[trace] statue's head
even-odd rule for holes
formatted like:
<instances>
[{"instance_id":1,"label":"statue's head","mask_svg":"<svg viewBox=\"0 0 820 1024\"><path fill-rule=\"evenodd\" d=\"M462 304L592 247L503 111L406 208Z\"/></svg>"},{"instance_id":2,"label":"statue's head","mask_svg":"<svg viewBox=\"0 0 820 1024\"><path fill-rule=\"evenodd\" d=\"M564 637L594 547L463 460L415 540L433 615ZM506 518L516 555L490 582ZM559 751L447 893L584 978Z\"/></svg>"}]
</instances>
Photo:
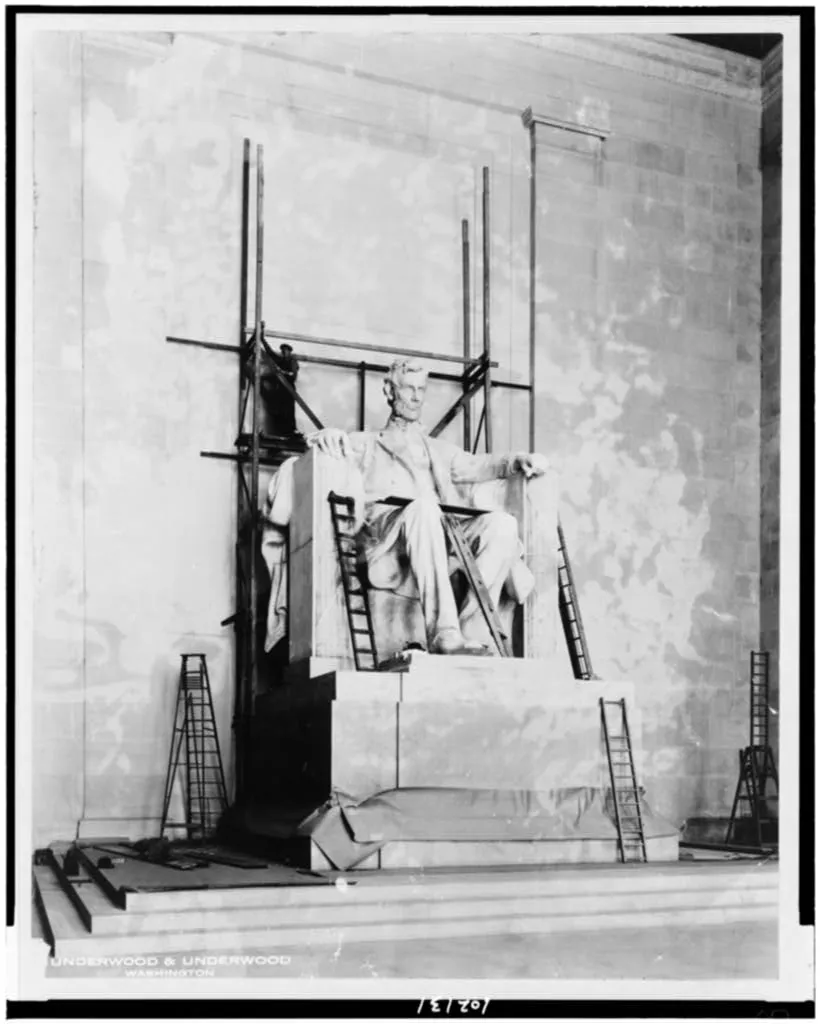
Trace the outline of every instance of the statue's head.
<instances>
[{"instance_id":1,"label":"statue's head","mask_svg":"<svg viewBox=\"0 0 820 1024\"><path fill-rule=\"evenodd\" d=\"M417 421L420 417L424 402L427 384L427 370L413 358L399 358L393 362L384 380L384 391L394 416L409 421Z\"/></svg>"}]
</instances>

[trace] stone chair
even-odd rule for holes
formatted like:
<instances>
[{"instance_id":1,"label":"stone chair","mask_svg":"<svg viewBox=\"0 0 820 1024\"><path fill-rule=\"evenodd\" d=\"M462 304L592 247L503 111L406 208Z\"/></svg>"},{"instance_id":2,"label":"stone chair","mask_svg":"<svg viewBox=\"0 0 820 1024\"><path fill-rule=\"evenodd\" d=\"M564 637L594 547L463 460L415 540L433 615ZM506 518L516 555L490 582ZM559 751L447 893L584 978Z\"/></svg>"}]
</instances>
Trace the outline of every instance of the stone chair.
<instances>
[{"instance_id":1,"label":"stone chair","mask_svg":"<svg viewBox=\"0 0 820 1024\"><path fill-rule=\"evenodd\" d=\"M289 593L289 659L291 670L307 671L311 676L336 669L353 667L354 662L328 499L329 492L350 493L346 465L312 449L298 458L293 467L293 507L288 540ZM515 604L502 598L499 612L505 632L513 638L515 655L553 660L567 655L559 650L560 627L557 597L557 522L554 481L546 477L526 483L522 476L475 485L463 494L464 504L486 509L506 511L517 517L526 560L536 579L535 591L518 613L519 629L514 628ZM419 600L371 588L369 594L378 657L381 662L413 642L424 645L424 631Z\"/></svg>"}]
</instances>

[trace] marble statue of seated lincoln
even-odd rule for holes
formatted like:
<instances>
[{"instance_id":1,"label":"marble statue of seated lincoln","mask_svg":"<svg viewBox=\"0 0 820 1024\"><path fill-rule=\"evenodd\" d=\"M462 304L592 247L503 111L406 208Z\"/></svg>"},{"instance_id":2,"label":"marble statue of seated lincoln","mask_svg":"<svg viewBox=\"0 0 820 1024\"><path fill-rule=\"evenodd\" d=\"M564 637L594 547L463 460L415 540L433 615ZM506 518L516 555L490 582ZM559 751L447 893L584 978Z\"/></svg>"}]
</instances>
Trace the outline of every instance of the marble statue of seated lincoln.
<instances>
[{"instance_id":1,"label":"marble statue of seated lincoln","mask_svg":"<svg viewBox=\"0 0 820 1024\"><path fill-rule=\"evenodd\" d=\"M349 433L329 427L308 436L308 443L330 457L347 460L359 471L361 488L357 498L358 537L366 562L370 587L400 594L415 586L421 604L429 652L441 654L483 653L484 646L469 638L476 633L476 623L483 615L472 590L458 609L450 577L451 570L439 504L465 504L457 488L521 474L528 478L544 474L548 463L543 455L527 453L473 455L454 445L426 435L419 422L425 398L428 372L412 359L396 359L385 378L384 389L391 411L384 430ZM505 512L491 511L460 522L495 607L503 590L518 603L525 601L535 582L524 561L516 518ZM376 503L385 496L410 499L404 508Z\"/></svg>"}]
</instances>

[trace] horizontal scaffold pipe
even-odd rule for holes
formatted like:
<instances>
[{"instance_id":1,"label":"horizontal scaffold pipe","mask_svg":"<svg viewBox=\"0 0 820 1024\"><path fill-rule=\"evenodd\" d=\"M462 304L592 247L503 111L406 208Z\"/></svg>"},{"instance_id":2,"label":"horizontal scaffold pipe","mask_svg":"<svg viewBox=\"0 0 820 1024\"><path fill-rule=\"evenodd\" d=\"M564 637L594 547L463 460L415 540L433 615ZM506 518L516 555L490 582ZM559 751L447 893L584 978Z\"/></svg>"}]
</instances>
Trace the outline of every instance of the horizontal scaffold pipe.
<instances>
[{"instance_id":1,"label":"horizontal scaffold pipe","mask_svg":"<svg viewBox=\"0 0 820 1024\"><path fill-rule=\"evenodd\" d=\"M297 362L360 370L363 366L367 372L387 372L390 367L386 364L348 360L338 358L307 355L294 351L293 355ZM240 353L239 347L231 345L178 337L167 336L166 341L184 345L234 353ZM528 383L492 379L492 388L505 388L513 390L529 391L532 387ZM431 371L427 376L433 380L447 381L460 384L464 381L462 375ZM479 356L470 362L477 365L483 357ZM498 366L497 362L491 362L491 366Z\"/></svg>"},{"instance_id":2,"label":"horizontal scaffold pipe","mask_svg":"<svg viewBox=\"0 0 820 1024\"><path fill-rule=\"evenodd\" d=\"M353 342L337 339L267 329L263 332L266 337L287 341L292 341L382 353L389 356L405 356L447 362L463 364L472 364L478 362L481 357L467 358L463 356L449 355L406 348L398 348L383 346L367 343ZM491 362L490 367L498 367L498 362Z\"/></svg>"}]
</instances>

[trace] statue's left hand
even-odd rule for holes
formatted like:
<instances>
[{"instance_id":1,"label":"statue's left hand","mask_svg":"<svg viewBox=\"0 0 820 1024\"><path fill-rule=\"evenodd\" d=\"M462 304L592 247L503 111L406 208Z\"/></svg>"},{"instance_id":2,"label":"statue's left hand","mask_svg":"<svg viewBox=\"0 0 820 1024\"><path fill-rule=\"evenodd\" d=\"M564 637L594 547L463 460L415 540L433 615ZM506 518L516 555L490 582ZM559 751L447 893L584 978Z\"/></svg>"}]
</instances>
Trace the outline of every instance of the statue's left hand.
<instances>
[{"instance_id":1,"label":"statue's left hand","mask_svg":"<svg viewBox=\"0 0 820 1024\"><path fill-rule=\"evenodd\" d=\"M549 468L548 459L544 456L537 453L530 453L521 457L518 468L520 472L524 474L527 479L545 474Z\"/></svg>"}]
</instances>

